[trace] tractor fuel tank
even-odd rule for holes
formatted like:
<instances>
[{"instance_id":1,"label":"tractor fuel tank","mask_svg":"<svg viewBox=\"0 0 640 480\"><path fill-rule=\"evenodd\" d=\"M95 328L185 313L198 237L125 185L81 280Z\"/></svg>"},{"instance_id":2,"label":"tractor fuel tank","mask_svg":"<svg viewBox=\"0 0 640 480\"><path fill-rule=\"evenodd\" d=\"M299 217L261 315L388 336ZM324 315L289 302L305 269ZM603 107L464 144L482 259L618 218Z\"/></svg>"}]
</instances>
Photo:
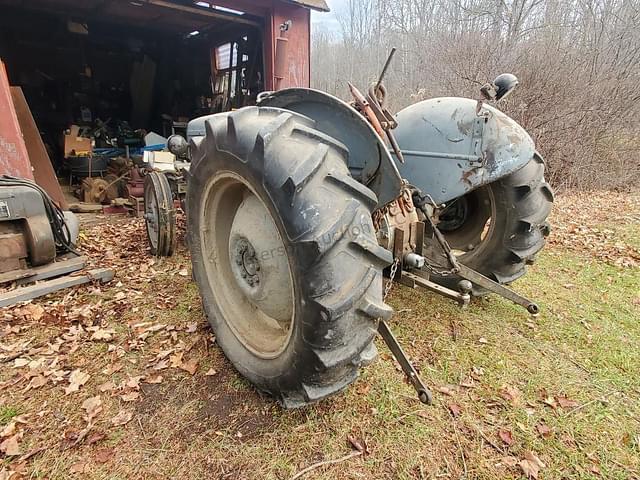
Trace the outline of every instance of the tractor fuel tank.
<instances>
[{"instance_id":1,"label":"tractor fuel tank","mask_svg":"<svg viewBox=\"0 0 640 480\"><path fill-rule=\"evenodd\" d=\"M398 126L394 131L405 160L405 164L397 163L401 176L422 191L431 195L436 203L444 203L461 196L478 187L497 180L521 168L531 160L535 152L534 142L528 134L518 123L496 108L472 99L453 97L445 97L426 100L412 105L400 111L396 116Z\"/></svg>"}]
</instances>

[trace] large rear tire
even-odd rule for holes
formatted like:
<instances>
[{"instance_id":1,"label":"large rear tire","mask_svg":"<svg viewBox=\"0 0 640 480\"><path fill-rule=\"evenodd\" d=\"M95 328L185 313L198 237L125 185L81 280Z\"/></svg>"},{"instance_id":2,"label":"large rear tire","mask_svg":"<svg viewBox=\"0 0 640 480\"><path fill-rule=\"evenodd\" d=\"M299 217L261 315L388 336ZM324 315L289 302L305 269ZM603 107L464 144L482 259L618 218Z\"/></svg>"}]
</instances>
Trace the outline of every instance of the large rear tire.
<instances>
[{"instance_id":1,"label":"large rear tire","mask_svg":"<svg viewBox=\"0 0 640 480\"><path fill-rule=\"evenodd\" d=\"M509 284L525 274L527 265L532 264L544 245L550 229L547 219L554 201L553 192L544 178L544 162L537 153L532 160L521 169L497 181L477 189L451 203L443 215L438 226L461 263L502 284ZM454 275L450 276L433 275L432 280L450 288L456 288L460 278ZM482 295L488 292L474 285L473 295Z\"/></svg>"},{"instance_id":2,"label":"large rear tire","mask_svg":"<svg viewBox=\"0 0 640 480\"><path fill-rule=\"evenodd\" d=\"M195 141L187 197L188 233L194 277L199 287L205 311L219 344L236 369L259 389L272 395L286 407L297 407L319 400L342 390L357 378L360 366L376 357L374 339L379 318L388 318L393 311L382 300L382 269L392 261L391 253L378 246L370 216L378 200L374 193L350 177L346 164L348 152L342 144L313 128L315 123L306 117L276 108L247 107L236 111L207 118L205 136Z\"/></svg>"}]
</instances>

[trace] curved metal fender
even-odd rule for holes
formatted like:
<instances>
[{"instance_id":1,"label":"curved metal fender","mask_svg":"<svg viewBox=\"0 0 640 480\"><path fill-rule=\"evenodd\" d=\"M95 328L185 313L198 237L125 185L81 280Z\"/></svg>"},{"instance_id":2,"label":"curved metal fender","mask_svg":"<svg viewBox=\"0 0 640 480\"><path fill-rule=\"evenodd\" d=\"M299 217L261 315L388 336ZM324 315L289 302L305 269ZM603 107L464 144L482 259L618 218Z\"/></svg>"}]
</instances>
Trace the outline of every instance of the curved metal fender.
<instances>
[{"instance_id":1,"label":"curved metal fender","mask_svg":"<svg viewBox=\"0 0 640 480\"><path fill-rule=\"evenodd\" d=\"M478 111L478 101L465 98L446 97L426 100L407 107L395 115L399 125L394 132L406 163L397 165L401 175L422 191L431 195L436 203L445 203L481 186L499 179L521 168L531 160L535 152L534 142L525 130L516 122L498 109L483 103Z\"/></svg>"},{"instance_id":2,"label":"curved metal fender","mask_svg":"<svg viewBox=\"0 0 640 480\"><path fill-rule=\"evenodd\" d=\"M302 88L291 88L269 93L261 97L257 105L281 108L297 112L316 121L316 129L340 142L348 151L348 167L352 176L377 194L379 207L396 199L401 192L402 180L394 161L384 142L369 123L350 105L334 96L318 90Z\"/></svg>"}]
</instances>

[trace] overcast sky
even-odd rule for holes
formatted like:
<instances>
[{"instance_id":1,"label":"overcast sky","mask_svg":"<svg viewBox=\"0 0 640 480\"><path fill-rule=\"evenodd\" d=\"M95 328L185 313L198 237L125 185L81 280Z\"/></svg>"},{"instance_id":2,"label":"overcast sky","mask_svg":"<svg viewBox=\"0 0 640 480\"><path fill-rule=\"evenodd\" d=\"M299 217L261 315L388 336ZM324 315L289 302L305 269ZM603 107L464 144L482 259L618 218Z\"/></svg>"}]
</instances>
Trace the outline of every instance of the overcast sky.
<instances>
[{"instance_id":1,"label":"overcast sky","mask_svg":"<svg viewBox=\"0 0 640 480\"><path fill-rule=\"evenodd\" d=\"M327 3L332 11L327 13L321 12L312 11L312 23L316 26L320 26L329 30L335 31L339 31L339 25L337 19L335 15L336 11L342 8L346 1L347 0L326 0Z\"/></svg>"}]
</instances>

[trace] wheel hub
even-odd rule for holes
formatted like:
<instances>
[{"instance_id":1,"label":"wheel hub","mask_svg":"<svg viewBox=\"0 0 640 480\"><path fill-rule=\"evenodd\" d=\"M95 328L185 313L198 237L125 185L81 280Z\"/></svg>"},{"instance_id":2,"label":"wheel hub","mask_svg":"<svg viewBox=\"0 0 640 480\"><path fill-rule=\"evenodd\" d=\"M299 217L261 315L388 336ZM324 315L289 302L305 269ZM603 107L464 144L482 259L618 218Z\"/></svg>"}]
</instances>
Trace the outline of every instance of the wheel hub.
<instances>
[{"instance_id":1,"label":"wheel hub","mask_svg":"<svg viewBox=\"0 0 640 480\"><path fill-rule=\"evenodd\" d=\"M229 258L236 285L250 302L257 308L276 321L284 323L289 322L292 314L293 294L290 284L287 280L289 269L286 252L276 226L269 212L261 201L254 195L249 195L242 202L235 213L229 240Z\"/></svg>"},{"instance_id":2,"label":"wheel hub","mask_svg":"<svg viewBox=\"0 0 640 480\"><path fill-rule=\"evenodd\" d=\"M260 265L255 250L246 238L240 236L237 240L233 249L235 262L234 271L238 283L246 282L249 287L256 287L260 282L260 278L258 273L260 270Z\"/></svg>"}]
</instances>

